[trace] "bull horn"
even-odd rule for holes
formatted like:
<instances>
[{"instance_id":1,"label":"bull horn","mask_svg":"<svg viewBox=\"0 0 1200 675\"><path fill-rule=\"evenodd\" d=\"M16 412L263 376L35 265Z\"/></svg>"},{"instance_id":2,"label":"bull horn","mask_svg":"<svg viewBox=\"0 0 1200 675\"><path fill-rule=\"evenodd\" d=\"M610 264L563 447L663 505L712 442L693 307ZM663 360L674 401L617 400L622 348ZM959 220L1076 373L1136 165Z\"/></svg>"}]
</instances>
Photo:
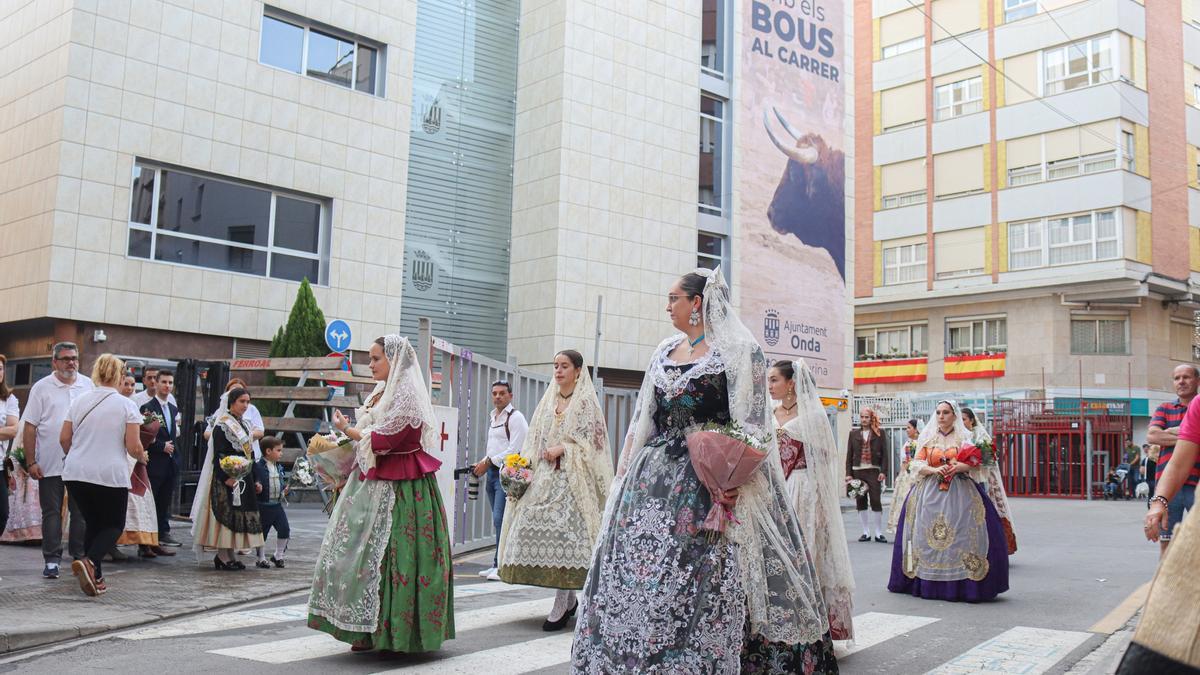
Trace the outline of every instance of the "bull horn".
<instances>
[{"instance_id":1,"label":"bull horn","mask_svg":"<svg viewBox=\"0 0 1200 675\"><path fill-rule=\"evenodd\" d=\"M764 109L763 118L764 127L773 144L784 154L790 159L800 164L809 164L814 163L818 160L819 154L816 148L810 146L798 147L787 147L778 139L772 130L768 113ZM788 133L792 133L790 129Z\"/></svg>"}]
</instances>

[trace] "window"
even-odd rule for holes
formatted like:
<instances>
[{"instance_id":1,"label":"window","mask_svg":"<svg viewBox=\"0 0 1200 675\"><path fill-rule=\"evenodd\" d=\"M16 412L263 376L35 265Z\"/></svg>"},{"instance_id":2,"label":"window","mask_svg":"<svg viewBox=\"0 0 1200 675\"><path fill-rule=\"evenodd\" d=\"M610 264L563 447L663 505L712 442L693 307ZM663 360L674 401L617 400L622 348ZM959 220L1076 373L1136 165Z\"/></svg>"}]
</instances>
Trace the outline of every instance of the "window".
<instances>
[{"instance_id":1,"label":"window","mask_svg":"<svg viewBox=\"0 0 1200 675\"><path fill-rule=\"evenodd\" d=\"M901 54L918 50L924 47L924 36L922 35L895 44L882 47L882 52L881 54L884 59L896 56Z\"/></svg>"},{"instance_id":2,"label":"window","mask_svg":"<svg viewBox=\"0 0 1200 675\"><path fill-rule=\"evenodd\" d=\"M327 209L320 201L206 176L159 168L139 163L134 168L129 227L128 256L295 281L305 278L316 284L327 284L329 256Z\"/></svg>"},{"instance_id":3,"label":"window","mask_svg":"<svg viewBox=\"0 0 1200 675\"><path fill-rule=\"evenodd\" d=\"M13 359L6 364L5 371L6 384L11 388L19 388L30 387L39 380L53 373L52 361L48 358L43 359L27 359L23 360Z\"/></svg>"},{"instance_id":4,"label":"window","mask_svg":"<svg viewBox=\"0 0 1200 675\"><path fill-rule=\"evenodd\" d=\"M941 120L982 111L982 78L978 76L972 78L939 86L935 91L935 120Z\"/></svg>"},{"instance_id":5,"label":"window","mask_svg":"<svg viewBox=\"0 0 1200 675\"><path fill-rule=\"evenodd\" d=\"M887 195L882 197L881 204L882 209L889 209L926 203L927 199L926 190L923 189L895 195Z\"/></svg>"},{"instance_id":6,"label":"window","mask_svg":"<svg viewBox=\"0 0 1200 675\"><path fill-rule=\"evenodd\" d=\"M1003 352L1007 351L1006 324L1006 317L957 320L947 322L948 336L948 355L966 355L990 352Z\"/></svg>"},{"instance_id":7,"label":"window","mask_svg":"<svg viewBox=\"0 0 1200 675\"><path fill-rule=\"evenodd\" d=\"M1071 318L1071 350L1073 354L1128 354L1127 335L1127 321L1125 317L1082 317L1076 316Z\"/></svg>"},{"instance_id":8,"label":"window","mask_svg":"<svg viewBox=\"0 0 1200 675\"><path fill-rule=\"evenodd\" d=\"M1050 95L1114 80L1115 79L1113 51L1114 39L1111 35L1105 35L1042 51L1043 79L1043 95Z\"/></svg>"},{"instance_id":9,"label":"window","mask_svg":"<svg viewBox=\"0 0 1200 675\"><path fill-rule=\"evenodd\" d=\"M725 66L724 52L725 48L725 28L726 0L703 0L702 14L701 71L719 78L723 77Z\"/></svg>"},{"instance_id":10,"label":"window","mask_svg":"<svg viewBox=\"0 0 1200 675\"><path fill-rule=\"evenodd\" d=\"M856 330L856 359L924 357L928 352L928 325L923 323L899 326L889 326Z\"/></svg>"},{"instance_id":11,"label":"window","mask_svg":"<svg viewBox=\"0 0 1200 675\"><path fill-rule=\"evenodd\" d=\"M724 161L723 143L724 125L723 120L724 102L706 95L701 95L699 159L699 210L703 213L720 216L724 213L723 177Z\"/></svg>"},{"instance_id":12,"label":"window","mask_svg":"<svg viewBox=\"0 0 1200 675\"><path fill-rule=\"evenodd\" d=\"M1011 270L1039 267L1043 265L1042 250L1042 224L1040 220L1023 223L1014 223L1009 225L1009 235L1008 239L1010 259L1009 266Z\"/></svg>"},{"instance_id":13,"label":"window","mask_svg":"<svg viewBox=\"0 0 1200 675\"><path fill-rule=\"evenodd\" d=\"M726 248L727 240L725 236L711 233L698 232L698 249L697 266L701 268L714 269L723 263L727 252Z\"/></svg>"},{"instance_id":14,"label":"window","mask_svg":"<svg viewBox=\"0 0 1200 675\"><path fill-rule=\"evenodd\" d=\"M1116 258L1120 256L1117 216L1115 210L1107 210L1019 223L1009 224L1009 270L1082 263Z\"/></svg>"},{"instance_id":15,"label":"window","mask_svg":"<svg viewBox=\"0 0 1200 675\"><path fill-rule=\"evenodd\" d=\"M889 285L926 281L927 243L917 243L883 249L884 284Z\"/></svg>"},{"instance_id":16,"label":"window","mask_svg":"<svg viewBox=\"0 0 1200 675\"><path fill-rule=\"evenodd\" d=\"M374 95L382 96L381 58L383 45L369 44L349 36L337 34L333 31L302 25L302 20L289 18L285 19L265 13L263 17L259 59L262 63Z\"/></svg>"},{"instance_id":17,"label":"window","mask_svg":"<svg viewBox=\"0 0 1200 675\"><path fill-rule=\"evenodd\" d=\"M1037 0L1004 0L1005 18L1005 22L1010 22L1036 14L1037 10Z\"/></svg>"}]
</instances>

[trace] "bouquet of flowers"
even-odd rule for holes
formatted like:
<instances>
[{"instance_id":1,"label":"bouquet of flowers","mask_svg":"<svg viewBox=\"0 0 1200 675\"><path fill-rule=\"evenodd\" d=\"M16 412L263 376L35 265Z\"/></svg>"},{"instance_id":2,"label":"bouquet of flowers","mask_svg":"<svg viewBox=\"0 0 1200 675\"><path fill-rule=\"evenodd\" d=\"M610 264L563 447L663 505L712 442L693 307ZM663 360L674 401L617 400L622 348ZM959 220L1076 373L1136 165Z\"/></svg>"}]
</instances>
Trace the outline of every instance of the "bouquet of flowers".
<instances>
[{"instance_id":1,"label":"bouquet of flowers","mask_svg":"<svg viewBox=\"0 0 1200 675\"><path fill-rule=\"evenodd\" d=\"M746 483L767 456L767 443L743 430L736 422L723 425L711 423L687 434L688 455L699 480L708 489L713 502L702 527L712 533L723 533L729 520L734 520L731 502L723 497L724 492L738 488Z\"/></svg>"},{"instance_id":2,"label":"bouquet of flowers","mask_svg":"<svg viewBox=\"0 0 1200 675\"><path fill-rule=\"evenodd\" d=\"M982 465L987 466L992 466L996 465L998 458L995 450L994 445L991 441L980 441L976 446L980 452Z\"/></svg>"},{"instance_id":3,"label":"bouquet of flowers","mask_svg":"<svg viewBox=\"0 0 1200 675\"><path fill-rule=\"evenodd\" d=\"M297 485L305 487L309 487L315 484L315 474L307 458L303 456L296 458L293 463L291 471L287 474L287 483L284 487L282 493L282 497L285 503L287 496L293 487Z\"/></svg>"},{"instance_id":4,"label":"bouquet of flowers","mask_svg":"<svg viewBox=\"0 0 1200 675\"><path fill-rule=\"evenodd\" d=\"M910 461L915 457L917 450L916 440L910 440L903 445L903 462L906 463Z\"/></svg>"},{"instance_id":5,"label":"bouquet of flowers","mask_svg":"<svg viewBox=\"0 0 1200 675\"><path fill-rule=\"evenodd\" d=\"M504 466L500 470L500 480L501 486L509 499L517 500L525 494L531 484L533 473L529 466L529 460L516 453L505 456Z\"/></svg>"},{"instance_id":6,"label":"bouquet of flowers","mask_svg":"<svg viewBox=\"0 0 1200 675\"><path fill-rule=\"evenodd\" d=\"M923 448L917 457L926 461L931 468L938 469L944 466L954 467L961 462L973 467L981 466L982 456L979 448L971 443L967 443L957 448L953 447L944 449L936 448ZM941 478L938 490L947 491L954 477L953 472Z\"/></svg>"},{"instance_id":7,"label":"bouquet of flowers","mask_svg":"<svg viewBox=\"0 0 1200 675\"><path fill-rule=\"evenodd\" d=\"M7 470L11 473L19 466L23 471L28 472L28 463L23 445L19 445L21 440L19 436L13 443L4 461Z\"/></svg>"},{"instance_id":8,"label":"bouquet of flowers","mask_svg":"<svg viewBox=\"0 0 1200 675\"><path fill-rule=\"evenodd\" d=\"M143 420L139 429L139 437L143 447L153 444L157 436L159 430L165 422L162 416L157 413L146 411L143 414Z\"/></svg>"},{"instance_id":9,"label":"bouquet of flowers","mask_svg":"<svg viewBox=\"0 0 1200 675\"><path fill-rule=\"evenodd\" d=\"M335 432L327 435L315 435L311 438L308 446L306 463L336 489L343 484L352 472L356 461L355 444L349 437L339 432Z\"/></svg>"},{"instance_id":10,"label":"bouquet of flowers","mask_svg":"<svg viewBox=\"0 0 1200 675\"><path fill-rule=\"evenodd\" d=\"M868 494L868 488L865 482L859 479L850 479L847 483L847 496L852 499L857 499Z\"/></svg>"},{"instance_id":11,"label":"bouquet of flowers","mask_svg":"<svg viewBox=\"0 0 1200 675\"><path fill-rule=\"evenodd\" d=\"M244 479L250 472L252 468L252 463L248 458L238 455L231 455L222 458L219 463L220 469L230 478L235 479L235 484L232 488L232 506L241 506L241 496L246 488Z\"/></svg>"}]
</instances>

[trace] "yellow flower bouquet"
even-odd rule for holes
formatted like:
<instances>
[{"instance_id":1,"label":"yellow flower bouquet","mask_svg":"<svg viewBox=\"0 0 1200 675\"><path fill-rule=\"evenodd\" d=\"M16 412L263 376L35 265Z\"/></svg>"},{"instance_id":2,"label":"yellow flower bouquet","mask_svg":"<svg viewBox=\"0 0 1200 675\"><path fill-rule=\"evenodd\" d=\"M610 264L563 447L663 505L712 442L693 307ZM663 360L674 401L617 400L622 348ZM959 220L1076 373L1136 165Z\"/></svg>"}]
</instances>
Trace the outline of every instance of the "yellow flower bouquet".
<instances>
[{"instance_id":1,"label":"yellow flower bouquet","mask_svg":"<svg viewBox=\"0 0 1200 675\"><path fill-rule=\"evenodd\" d=\"M517 500L527 491L531 482L533 473L529 466L529 460L516 453L505 456L504 465L500 471L500 480L502 489L510 499Z\"/></svg>"}]
</instances>

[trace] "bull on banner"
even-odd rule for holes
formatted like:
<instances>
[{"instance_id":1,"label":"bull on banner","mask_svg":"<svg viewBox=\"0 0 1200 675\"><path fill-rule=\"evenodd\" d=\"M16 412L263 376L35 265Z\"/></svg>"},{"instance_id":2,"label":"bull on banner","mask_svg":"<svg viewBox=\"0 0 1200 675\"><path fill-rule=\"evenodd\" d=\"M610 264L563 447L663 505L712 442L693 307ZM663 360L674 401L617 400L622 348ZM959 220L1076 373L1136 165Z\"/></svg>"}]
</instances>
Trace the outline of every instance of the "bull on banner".
<instances>
[{"instance_id":1,"label":"bull on banner","mask_svg":"<svg viewBox=\"0 0 1200 675\"><path fill-rule=\"evenodd\" d=\"M840 389L845 386L846 249L844 139L843 32L843 3L817 0L754 0L739 5L744 13L740 38L741 91L736 142L740 159L738 176L740 261L755 268L757 274L740 276L743 322L756 331L770 358L806 358L822 388Z\"/></svg>"}]
</instances>

